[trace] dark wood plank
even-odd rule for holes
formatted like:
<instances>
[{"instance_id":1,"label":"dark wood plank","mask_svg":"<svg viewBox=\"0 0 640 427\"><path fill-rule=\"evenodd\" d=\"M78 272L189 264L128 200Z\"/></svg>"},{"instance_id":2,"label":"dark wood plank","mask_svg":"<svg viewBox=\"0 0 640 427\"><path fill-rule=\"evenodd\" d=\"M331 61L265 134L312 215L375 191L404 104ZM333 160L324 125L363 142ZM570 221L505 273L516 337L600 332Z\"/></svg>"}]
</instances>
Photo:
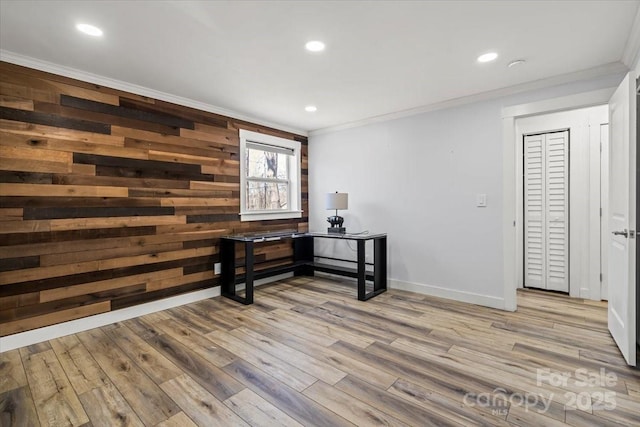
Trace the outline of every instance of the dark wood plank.
<instances>
[{"instance_id":1,"label":"dark wood plank","mask_svg":"<svg viewBox=\"0 0 640 427\"><path fill-rule=\"evenodd\" d=\"M114 126L125 126L131 128L144 130L166 134L179 135L179 128L164 125L147 121L137 120L119 116L105 114L101 112L97 112L46 102L36 101L34 104L34 110L41 113L54 114L58 117L77 119L101 123L108 123ZM112 107L118 108L116 105Z\"/></svg>"},{"instance_id":2,"label":"dark wood plank","mask_svg":"<svg viewBox=\"0 0 640 427\"><path fill-rule=\"evenodd\" d=\"M101 123L78 119L61 117L57 115L45 113L21 110L4 107L0 107L0 118L3 119L31 123L39 124L77 130L110 135L110 125L105 123Z\"/></svg>"},{"instance_id":3,"label":"dark wood plank","mask_svg":"<svg viewBox=\"0 0 640 427\"><path fill-rule=\"evenodd\" d=\"M159 199L120 197L109 198L99 197L49 197L47 194L40 197L22 196L12 196L0 197L0 202L4 208L29 207L67 207L71 206L96 207L100 206L109 207L129 207L133 206L148 207L155 207L160 206L161 202ZM56 179L56 175L52 178Z\"/></svg>"},{"instance_id":4,"label":"dark wood plank","mask_svg":"<svg viewBox=\"0 0 640 427\"><path fill-rule=\"evenodd\" d=\"M27 257L5 258L0 260L0 271L8 271L19 270L29 268L34 268L40 265L40 256L25 256Z\"/></svg>"},{"instance_id":5,"label":"dark wood plank","mask_svg":"<svg viewBox=\"0 0 640 427\"><path fill-rule=\"evenodd\" d=\"M91 165L120 168L129 168L135 170L143 170L150 174L154 172L173 172L179 174L181 180L188 174L195 179L200 178L207 179L200 172L201 168L197 165L181 163L152 160L128 159L112 156L98 155L79 153L74 153L73 159L74 163L91 164ZM164 176L160 175L155 177L161 178ZM145 176L150 178L155 176ZM98 175L98 168L96 172Z\"/></svg>"},{"instance_id":6,"label":"dark wood plank","mask_svg":"<svg viewBox=\"0 0 640 427\"><path fill-rule=\"evenodd\" d=\"M23 216L25 220L52 219L87 218L110 217L148 216L175 215L175 208L171 207L69 207L41 208L25 207Z\"/></svg>"},{"instance_id":7,"label":"dark wood plank","mask_svg":"<svg viewBox=\"0 0 640 427\"><path fill-rule=\"evenodd\" d=\"M60 98L60 104L66 106L84 110L102 113L117 116L160 124L176 128L194 129L194 122L165 113L146 111L142 109L131 108L122 105L116 106L95 101L84 99L62 94ZM132 101L127 104L131 105Z\"/></svg>"},{"instance_id":8,"label":"dark wood plank","mask_svg":"<svg viewBox=\"0 0 640 427\"><path fill-rule=\"evenodd\" d=\"M41 184L52 184L52 173L24 172L20 171L2 170L0 173L0 183L18 183Z\"/></svg>"},{"instance_id":9,"label":"dark wood plank","mask_svg":"<svg viewBox=\"0 0 640 427\"><path fill-rule=\"evenodd\" d=\"M129 109L156 114L163 113L171 116L180 118L191 123L198 122L213 126L219 127L226 130L228 120L221 116L177 105L162 101L155 100L152 104L146 102L142 102L138 100L126 99L120 99L120 105Z\"/></svg>"}]
</instances>

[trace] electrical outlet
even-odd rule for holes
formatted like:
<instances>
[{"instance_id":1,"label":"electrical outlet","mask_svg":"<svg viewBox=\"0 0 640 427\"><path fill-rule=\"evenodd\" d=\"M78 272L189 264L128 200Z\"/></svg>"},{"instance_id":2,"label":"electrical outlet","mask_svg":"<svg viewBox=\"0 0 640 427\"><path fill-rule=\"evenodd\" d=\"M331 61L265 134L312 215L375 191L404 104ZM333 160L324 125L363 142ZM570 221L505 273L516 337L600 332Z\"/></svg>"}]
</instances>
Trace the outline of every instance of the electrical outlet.
<instances>
[{"instance_id":1,"label":"electrical outlet","mask_svg":"<svg viewBox=\"0 0 640 427\"><path fill-rule=\"evenodd\" d=\"M218 275L221 274L221 263L214 263L214 274Z\"/></svg>"}]
</instances>

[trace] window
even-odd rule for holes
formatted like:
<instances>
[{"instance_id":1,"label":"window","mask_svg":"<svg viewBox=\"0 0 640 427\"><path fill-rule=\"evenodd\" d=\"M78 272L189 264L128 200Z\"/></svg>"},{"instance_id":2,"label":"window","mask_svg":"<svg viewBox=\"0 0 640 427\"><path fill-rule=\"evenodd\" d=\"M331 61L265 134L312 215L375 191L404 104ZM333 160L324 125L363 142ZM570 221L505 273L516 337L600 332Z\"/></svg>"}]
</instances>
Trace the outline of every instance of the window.
<instances>
[{"instance_id":1,"label":"window","mask_svg":"<svg viewBox=\"0 0 640 427\"><path fill-rule=\"evenodd\" d=\"M301 144L296 141L244 130L240 130L240 152L241 206L240 213L242 221L273 219L298 218L302 216L301 205L301 186L300 181L301 171L300 160Z\"/></svg>"}]
</instances>

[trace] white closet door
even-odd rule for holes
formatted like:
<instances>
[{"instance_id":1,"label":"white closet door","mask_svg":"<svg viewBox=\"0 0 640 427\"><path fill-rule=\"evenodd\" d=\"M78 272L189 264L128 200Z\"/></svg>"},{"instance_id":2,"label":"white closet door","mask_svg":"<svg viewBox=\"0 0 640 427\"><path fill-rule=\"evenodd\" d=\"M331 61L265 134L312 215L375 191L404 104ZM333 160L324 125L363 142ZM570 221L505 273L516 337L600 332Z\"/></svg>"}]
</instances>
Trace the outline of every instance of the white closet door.
<instances>
[{"instance_id":1,"label":"white closet door","mask_svg":"<svg viewBox=\"0 0 640 427\"><path fill-rule=\"evenodd\" d=\"M525 172L524 183L525 204L524 208L525 218L525 272L524 285L529 287L546 288L546 271L545 206L545 135L540 135L525 136L524 143L525 163L524 168Z\"/></svg>"},{"instance_id":2,"label":"white closet door","mask_svg":"<svg viewBox=\"0 0 640 427\"><path fill-rule=\"evenodd\" d=\"M546 289L569 292L568 273L569 260L568 255L568 191L569 187L568 176L568 131L546 134L546 244L547 248L546 271Z\"/></svg>"},{"instance_id":3,"label":"white closet door","mask_svg":"<svg viewBox=\"0 0 640 427\"><path fill-rule=\"evenodd\" d=\"M569 291L568 273L568 131L545 134L526 136L524 141L525 201L525 271L524 286L568 292Z\"/></svg>"}]
</instances>

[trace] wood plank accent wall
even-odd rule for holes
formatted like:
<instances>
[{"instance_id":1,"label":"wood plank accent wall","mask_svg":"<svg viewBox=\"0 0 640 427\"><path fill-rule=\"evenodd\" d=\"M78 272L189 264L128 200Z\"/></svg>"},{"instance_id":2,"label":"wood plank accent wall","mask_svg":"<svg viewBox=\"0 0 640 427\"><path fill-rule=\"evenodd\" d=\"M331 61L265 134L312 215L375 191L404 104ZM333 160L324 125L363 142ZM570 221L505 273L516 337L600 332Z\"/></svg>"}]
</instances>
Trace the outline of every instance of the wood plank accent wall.
<instances>
[{"instance_id":1,"label":"wood plank accent wall","mask_svg":"<svg viewBox=\"0 0 640 427\"><path fill-rule=\"evenodd\" d=\"M304 137L157 100L6 63L0 61L0 335L6 335L219 285L212 268L217 261L219 236L243 231L308 230L307 141ZM304 217L292 220L239 222L239 128L299 140L302 144L302 194ZM291 262L291 246L276 243L260 246L256 259L263 267Z\"/></svg>"}]
</instances>

